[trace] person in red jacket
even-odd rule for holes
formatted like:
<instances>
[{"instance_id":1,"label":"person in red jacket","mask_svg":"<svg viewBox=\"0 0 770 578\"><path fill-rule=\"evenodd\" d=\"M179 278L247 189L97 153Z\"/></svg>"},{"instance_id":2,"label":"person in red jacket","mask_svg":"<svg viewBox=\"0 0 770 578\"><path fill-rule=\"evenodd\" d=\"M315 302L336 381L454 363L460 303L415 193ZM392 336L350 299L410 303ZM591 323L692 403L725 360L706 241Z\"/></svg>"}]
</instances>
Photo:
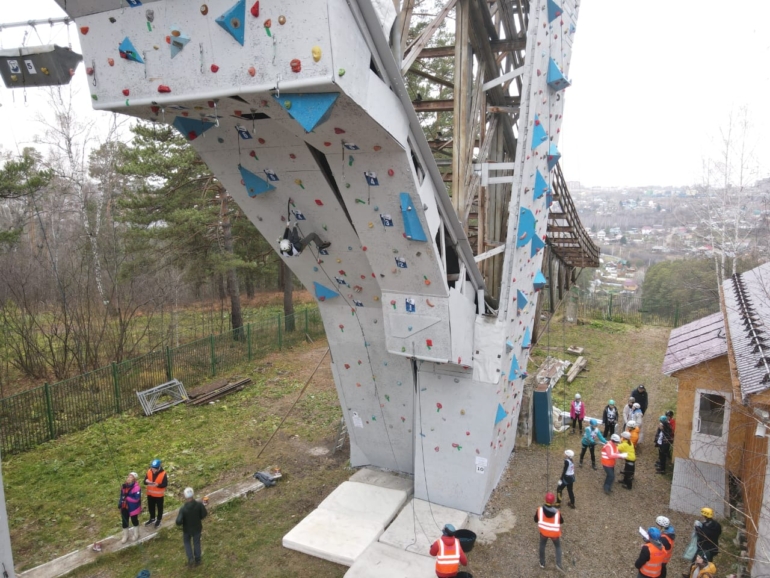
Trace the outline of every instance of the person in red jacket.
<instances>
[{"instance_id":1,"label":"person in red jacket","mask_svg":"<svg viewBox=\"0 0 770 578\"><path fill-rule=\"evenodd\" d=\"M455 527L451 524L446 524L443 529L441 538L433 543L430 549L430 555L437 557L435 569L438 578L455 578L458 574L460 565L467 566L467 558L461 547L460 542L454 535L456 531Z\"/></svg>"}]
</instances>

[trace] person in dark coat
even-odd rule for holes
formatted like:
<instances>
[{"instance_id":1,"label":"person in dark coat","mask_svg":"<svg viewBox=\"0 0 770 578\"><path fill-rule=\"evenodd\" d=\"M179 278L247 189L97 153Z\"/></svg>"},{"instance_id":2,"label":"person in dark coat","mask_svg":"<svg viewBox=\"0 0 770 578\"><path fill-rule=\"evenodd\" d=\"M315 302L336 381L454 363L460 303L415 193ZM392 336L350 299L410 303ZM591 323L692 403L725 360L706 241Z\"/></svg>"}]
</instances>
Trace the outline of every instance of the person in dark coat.
<instances>
[{"instance_id":1,"label":"person in dark coat","mask_svg":"<svg viewBox=\"0 0 770 578\"><path fill-rule=\"evenodd\" d=\"M659 458L656 464L656 473L661 474L666 474L667 461L670 455L671 449L671 445L673 442L673 435L671 431L670 425L666 416L661 416L659 419L658 430L655 435L655 446L658 447L659 454Z\"/></svg>"},{"instance_id":2,"label":"person in dark coat","mask_svg":"<svg viewBox=\"0 0 770 578\"><path fill-rule=\"evenodd\" d=\"M643 416L644 415L648 406L648 395L645 386L641 383L638 387L631 392L630 397L634 398L636 403L639 403Z\"/></svg>"},{"instance_id":3,"label":"person in dark coat","mask_svg":"<svg viewBox=\"0 0 770 578\"><path fill-rule=\"evenodd\" d=\"M713 518L714 514L713 509L705 507L700 510L705 520L696 520L695 525L695 531L697 538L697 550L703 552L709 562L713 561L714 557L719 553L718 543L722 530L721 525Z\"/></svg>"},{"instance_id":4,"label":"person in dark coat","mask_svg":"<svg viewBox=\"0 0 770 578\"><path fill-rule=\"evenodd\" d=\"M604 409L602 419L604 426L603 436L608 439L615 431L619 416L619 411L614 400L610 399L607 406Z\"/></svg>"},{"instance_id":5,"label":"person in dark coat","mask_svg":"<svg viewBox=\"0 0 770 578\"><path fill-rule=\"evenodd\" d=\"M207 511L204 505L194 499L194 490L189 487L184 490L185 503L180 509L176 521L176 525L181 526L183 531L183 539L188 562L188 566L199 565L201 562L201 545L202 521L207 515Z\"/></svg>"}]
</instances>

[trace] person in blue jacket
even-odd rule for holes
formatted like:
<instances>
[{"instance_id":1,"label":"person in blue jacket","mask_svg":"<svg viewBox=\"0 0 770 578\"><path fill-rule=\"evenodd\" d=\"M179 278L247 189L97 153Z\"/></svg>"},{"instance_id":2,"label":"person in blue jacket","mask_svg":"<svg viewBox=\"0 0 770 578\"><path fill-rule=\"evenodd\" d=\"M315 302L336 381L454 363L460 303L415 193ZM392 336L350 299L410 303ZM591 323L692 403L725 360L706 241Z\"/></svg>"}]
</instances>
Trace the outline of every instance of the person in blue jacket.
<instances>
[{"instance_id":1,"label":"person in blue jacket","mask_svg":"<svg viewBox=\"0 0 770 578\"><path fill-rule=\"evenodd\" d=\"M583 467L583 460L587 450L590 450L590 454L592 463L592 468L596 471L595 446L598 441L605 445L607 441L599 430L597 419L591 419L589 425L585 430L583 437L581 441L582 447L580 458L579 466Z\"/></svg>"}]
</instances>

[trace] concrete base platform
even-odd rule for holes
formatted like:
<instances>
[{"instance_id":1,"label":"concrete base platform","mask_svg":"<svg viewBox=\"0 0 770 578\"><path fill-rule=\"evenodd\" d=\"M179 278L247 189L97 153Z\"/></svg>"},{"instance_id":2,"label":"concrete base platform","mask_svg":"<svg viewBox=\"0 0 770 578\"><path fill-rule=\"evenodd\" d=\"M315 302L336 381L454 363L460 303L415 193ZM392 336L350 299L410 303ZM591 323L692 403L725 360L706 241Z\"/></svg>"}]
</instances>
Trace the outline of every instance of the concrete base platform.
<instances>
[{"instance_id":1,"label":"concrete base platform","mask_svg":"<svg viewBox=\"0 0 770 578\"><path fill-rule=\"evenodd\" d=\"M331 493L314 511L295 526L283 539L283 546L340 564L350 566L370 545L376 541L406 502L407 495L405 491L351 481L342 484Z\"/></svg>"},{"instance_id":2,"label":"concrete base platform","mask_svg":"<svg viewBox=\"0 0 770 578\"><path fill-rule=\"evenodd\" d=\"M361 554L344 576L346 578L428 578L435 575L435 559L404 551L392 546L378 542L375 542Z\"/></svg>"},{"instance_id":3,"label":"concrete base platform","mask_svg":"<svg viewBox=\"0 0 770 578\"><path fill-rule=\"evenodd\" d=\"M392 489L405 491L409 497L413 494L414 484L413 479L402 475L372 468L364 467L359 470L351 477L349 481L368 484Z\"/></svg>"},{"instance_id":4,"label":"concrete base platform","mask_svg":"<svg viewBox=\"0 0 770 578\"><path fill-rule=\"evenodd\" d=\"M458 529L463 528L468 520L468 513L466 512L430 503L419 499L412 499L401 511L400 513L379 539L379 542L403 550L428 557L430 547L441 535L444 524L452 524Z\"/></svg>"}]
</instances>

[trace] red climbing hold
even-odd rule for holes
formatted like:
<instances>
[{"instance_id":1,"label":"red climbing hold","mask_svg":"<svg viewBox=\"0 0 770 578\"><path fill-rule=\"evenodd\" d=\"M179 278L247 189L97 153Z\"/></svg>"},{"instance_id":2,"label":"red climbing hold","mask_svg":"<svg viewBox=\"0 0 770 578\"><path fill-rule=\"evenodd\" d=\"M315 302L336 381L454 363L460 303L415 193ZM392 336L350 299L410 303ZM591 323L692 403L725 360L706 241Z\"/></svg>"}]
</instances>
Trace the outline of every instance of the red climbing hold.
<instances>
[{"instance_id":1,"label":"red climbing hold","mask_svg":"<svg viewBox=\"0 0 770 578\"><path fill-rule=\"evenodd\" d=\"M335 126L334 130L335 134L344 134L345 132L346 131L340 128L336 128Z\"/></svg>"},{"instance_id":2,"label":"red climbing hold","mask_svg":"<svg viewBox=\"0 0 770 578\"><path fill-rule=\"evenodd\" d=\"M123 88L122 93L125 96L129 96L130 92L130 90L128 89L124 89Z\"/></svg>"},{"instance_id":3,"label":"red climbing hold","mask_svg":"<svg viewBox=\"0 0 770 578\"><path fill-rule=\"evenodd\" d=\"M83 35L87 35L89 31L90 28L87 26L82 26L81 28L80 26L80 31Z\"/></svg>"},{"instance_id":4,"label":"red climbing hold","mask_svg":"<svg viewBox=\"0 0 770 578\"><path fill-rule=\"evenodd\" d=\"M291 68L292 72L297 73L301 72L301 61L298 59L292 59L290 63Z\"/></svg>"},{"instance_id":5,"label":"red climbing hold","mask_svg":"<svg viewBox=\"0 0 770 578\"><path fill-rule=\"evenodd\" d=\"M259 139L258 137L258 140L259 144L265 144L265 139L260 137Z\"/></svg>"},{"instance_id":6,"label":"red climbing hold","mask_svg":"<svg viewBox=\"0 0 770 578\"><path fill-rule=\"evenodd\" d=\"M249 154L252 157L256 157L256 152L253 150L251 150Z\"/></svg>"},{"instance_id":7,"label":"red climbing hold","mask_svg":"<svg viewBox=\"0 0 770 578\"><path fill-rule=\"evenodd\" d=\"M89 67L85 69L88 76L92 76L94 73L94 69L93 67Z\"/></svg>"},{"instance_id":8,"label":"red climbing hold","mask_svg":"<svg viewBox=\"0 0 770 578\"><path fill-rule=\"evenodd\" d=\"M250 11L253 17L259 17L259 1L256 1L251 8Z\"/></svg>"},{"instance_id":9,"label":"red climbing hold","mask_svg":"<svg viewBox=\"0 0 770 578\"><path fill-rule=\"evenodd\" d=\"M169 93L171 92L171 88L169 86L165 85L159 85L157 90L158 90L159 93Z\"/></svg>"},{"instance_id":10,"label":"red climbing hold","mask_svg":"<svg viewBox=\"0 0 770 578\"><path fill-rule=\"evenodd\" d=\"M218 65L214 64L212 64L210 68L212 73L214 73L218 72L219 68Z\"/></svg>"},{"instance_id":11,"label":"red climbing hold","mask_svg":"<svg viewBox=\"0 0 770 578\"><path fill-rule=\"evenodd\" d=\"M195 140L197 137L198 136L196 132L194 131L189 131L188 134L188 139L191 140Z\"/></svg>"},{"instance_id":12,"label":"red climbing hold","mask_svg":"<svg viewBox=\"0 0 770 578\"><path fill-rule=\"evenodd\" d=\"M254 66L248 68L248 72L250 76L254 77L256 73L256 70Z\"/></svg>"},{"instance_id":13,"label":"red climbing hold","mask_svg":"<svg viewBox=\"0 0 770 578\"><path fill-rule=\"evenodd\" d=\"M160 110L160 107L158 106L151 106L151 110L154 114L158 114Z\"/></svg>"},{"instance_id":14,"label":"red climbing hold","mask_svg":"<svg viewBox=\"0 0 770 578\"><path fill-rule=\"evenodd\" d=\"M333 145L332 144L331 142L330 142L324 142L324 146L328 147Z\"/></svg>"},{"instance_id":15,"label":"red climbing hold","mask_svg":"<svg viewBox=\"0 0 770 578\"><path fill-rule=\"evenodd\" d=\"M323 202L319 199L315 199L315 201L316 205L321 206L323 206Z\"/></svg>"},{"instance_id":16,"label":"red climbing hold","mask_svg":"<svg viewBox=\"0 0 770 578\"><path fill-rule=\"evenodd\" d=\"M393 169L388 169L388 175L392 177L395 174Z\"/></svg>"},{"instance_id":17,"label":"red climbing hold","mask_svg":"<svg viewBox=\"0 0 770 578\"><path fill-rule=\"evenodd\" d=\"M215 101L211 100L207 101L208 108L215 108Z\"/></svg>"}]
</instances>

